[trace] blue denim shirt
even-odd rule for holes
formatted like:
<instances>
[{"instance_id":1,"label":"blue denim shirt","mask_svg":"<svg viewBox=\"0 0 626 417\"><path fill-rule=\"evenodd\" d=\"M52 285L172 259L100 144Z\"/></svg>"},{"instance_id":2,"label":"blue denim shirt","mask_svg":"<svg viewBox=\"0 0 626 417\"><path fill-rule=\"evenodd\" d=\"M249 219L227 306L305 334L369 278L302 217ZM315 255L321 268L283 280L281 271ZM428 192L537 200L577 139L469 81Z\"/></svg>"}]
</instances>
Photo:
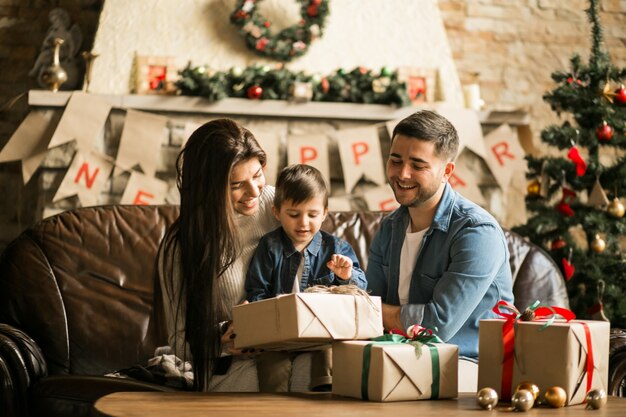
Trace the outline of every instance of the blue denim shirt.
<instances>
[{"instance_id":1,"label":"blue denim shirt","mask_svg":"<svg viewBox=\"0 0 626 417\"><path fill-rule=\"evenodd\" d=\"M365 274L360 268L359 262L351 246L345 241L323 231L318 231L302 254L296 250L293 244L281 227L262 237L254 254L248 269L245 286L248 301L256 301L272 297L279 294L292 293L295 279L303 256L304 256L304 266L299 286L302 290L315 285L338 285L353 284L362 289L366 289L367 285ZM348 280L343 280L336 276L326 265L333 254L342 254L353 260L352 277Z\"/></svg>"},{"instance_id":2,"label":"blue denim shirt","mask_svg":"<svg viewBox=\"0 0 626 417\"><path fill-rule=\"evenodd\" d=\"M461 356L478 357L478 320L497 317L491 310L500 299L513 303L512 279L506 238L496 220L486 211L463 197L447 183L432 223L422 240L421 250L417 258L410 285L408 303L401 307L401 322L405 328L417 324L437 329L438 335L446 342L459 345ZM381 296L383 302L393 305L400 305L398 292L400 256L410 218L407 207L400 207L383 220L370 248L367 278L372 294Z\"/></svg>"}]
</instances>

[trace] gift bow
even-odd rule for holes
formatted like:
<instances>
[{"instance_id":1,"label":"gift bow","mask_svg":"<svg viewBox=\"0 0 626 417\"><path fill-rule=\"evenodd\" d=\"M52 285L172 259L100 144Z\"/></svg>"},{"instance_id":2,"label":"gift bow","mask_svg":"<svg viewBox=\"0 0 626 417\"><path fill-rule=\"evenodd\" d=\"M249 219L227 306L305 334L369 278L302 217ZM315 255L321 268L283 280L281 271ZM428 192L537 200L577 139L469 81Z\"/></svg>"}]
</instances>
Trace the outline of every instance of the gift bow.
<instances>
[{"instance_id":1,"label":"gift bow","mask_svg":"<svg viewBox=\"0 0 626 417\"><path fill-rule=\"evenodd\" d=\"M421 354L421 349L423 345L428 346L431 354L432 372L431 399L437 399L439 395L440 375L440 366L439 353L436 347L431 344L436 343L444 343L431 329L416 325L409 328L409 333L413 334L412 336L401 330L397 329L393 329L387 334L371 339L371 342L364 347L361 386L361 395L364 400L369 400L368 388L369 384L369 374L371 358L371 350L373 345L390 344L410 344L414 346L418 359Z\"/></svg>"},{"instance_id":2,"label":"gift bow","mask_svg":"<svg viewBox=\"0 0 626 417\"><path fill-rule=\"evenodd\" d=\"M547 320L540 330L544 329L552 324L558 315L562 317L569 322L575 318L575 314L571 311L565 308L553 306L541 306L538 300L533 303L522 313L513 305L501 299L491 310L506 320L502 328L503 350L503 365L501 385L501 397L504 399L511 399L511 394L513 373L515 338L515 327L518 321L524 321ZM593 360L592 358L589 362L593 365Z\"/></svg>"}]
</instances>

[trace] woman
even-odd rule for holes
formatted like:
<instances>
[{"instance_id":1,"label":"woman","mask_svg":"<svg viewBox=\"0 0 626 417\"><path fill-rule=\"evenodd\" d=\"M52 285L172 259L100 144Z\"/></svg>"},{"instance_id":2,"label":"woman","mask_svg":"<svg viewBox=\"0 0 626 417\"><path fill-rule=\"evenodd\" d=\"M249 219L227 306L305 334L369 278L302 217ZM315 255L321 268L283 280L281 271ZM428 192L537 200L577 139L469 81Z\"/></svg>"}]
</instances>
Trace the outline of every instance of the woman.
<instances>
[{"instance_id":1,"label":"woman","mask_svg":"<svg viewBox=\"0 0 626 417\"><path fill-rule=\"evenodd\" d=\"M263 169L266 163L266 155L250 132L232 120L218 119L207 123L197 129L191 136L177 159L177 183L181 196L179 217L167 232L159 249L158 270L163 297L169 344L173 347L176 355L193 363L195 390L257 390L257 381L241 378L254 372L255 362L245 358L232 347L233 332L230 326L223 332L225 326L219 324L231 320L231 308L245 300L244 282L248 264L261 236L277 227L277 223L270 210L275 188L266 185ZM227 355L234 355L231 363L222 359Z\"/></svg>"}]
</instances>

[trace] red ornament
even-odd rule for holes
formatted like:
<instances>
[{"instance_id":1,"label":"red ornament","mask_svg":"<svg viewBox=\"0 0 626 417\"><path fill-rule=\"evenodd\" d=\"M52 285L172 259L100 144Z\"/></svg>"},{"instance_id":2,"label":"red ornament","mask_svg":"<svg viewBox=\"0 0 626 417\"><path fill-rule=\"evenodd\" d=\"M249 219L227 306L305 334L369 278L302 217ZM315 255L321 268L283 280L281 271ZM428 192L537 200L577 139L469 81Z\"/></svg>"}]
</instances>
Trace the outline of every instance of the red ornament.
<instances>
[{"instance_id":1,"label":"red ornament","mask_svg":"<svg viewBox=\"0 0 626 417\"><path fill-rule=\"evenodd\" d=\"M330 86L329 82L326 77L321 80L321 86L324 93L328 93Z\"/></svg>"},{"instance_id":2,"label":"red ornament","mask_svg":"<svg viewBox=\"0 0 626 417\"><path fill-rule=\"evenodd\" d=\"M562 262L563 270L566 281L569 281L573 275L575 271L575 267L565 258L562 258Z\"/></svg>"},{"instance_id":3,"label":"red ornament","mask_svg":"<svg viewBox=\"0 0 626 417\"><path fill-rule=\"evenodd\" d=\"M269 41L267 38L259 38L261 39L257 40L256 45L255 44L256 49L260 51L264 51Z\"/></svg>"},{"instance_id":4,"label":"red ornament","mask_svg":"<svg viewBox=\"0 0 626 417\"><path fill-rule=\"evenodd\" d=\"M622 84L622 86L614 91L615 95L614 98L614 102L620 105L626 105L626 89Z\"/></svg>"},{"instance_id":5,"label":"red ornament","mask_svg":"<svg viewBox=\"0 0 626 417\"><path fill-rule=\"evenodd\" d=\"M316 17L318 14L318 7L319 6L311 4L313 5L308 6L307 10L307 14L311 17Z\"/></svg>"},{"instance_id":6,"label":"red ornament","mask_svg":"<svg viewBox=\"0 0 626 417\"><path fill-rule=\"evenodd\" d=\"M574 81L573 77L568 77L567 79L567 83L570 84Z\"/></svg>"},{"instance_id":7,"label":"red ornament","mask_svg":"<svg viewBox=\"0 0 626 417\"><path fill-rule=\"evenodd\" d=\"M605 121L604 120L603 124L596 129L596 135L599 140L605 142L607 142L611 140L613 136L614 132L613 128Z\"/></svg>"},{"instance_id":8,"label":"red ornament","mask_svg":"<svg viewBox=\"0 0 626 417\"><path fill-rule=\"evenodd\" d=\"M253 99L253 100L261 98L263 91L262 87L261 87L257 85L252 85L254 86L249 87L247 91L247 95L249 99Z\"/></svg>"},{"instance_id":9,"label":"red ornament","mask_svg":"<svg viewBox=\"0 0 626 417\"><path fill-rule=\"evenodd\" d=\"M265 21L263 24L264 27L269 28L271 24L270 21Z\"/></svg>"},{"instance_id":10,"label":"red ornament","mask_svg":"<svg viewBox=\"0 0 626 417\"><path fill-rule=\"evenodd\" d=\"M553 241L552 241L550 249L553 250L557 250L567 246L567 243L561 238L559 238Z\"/></svg>"}]
</instances>

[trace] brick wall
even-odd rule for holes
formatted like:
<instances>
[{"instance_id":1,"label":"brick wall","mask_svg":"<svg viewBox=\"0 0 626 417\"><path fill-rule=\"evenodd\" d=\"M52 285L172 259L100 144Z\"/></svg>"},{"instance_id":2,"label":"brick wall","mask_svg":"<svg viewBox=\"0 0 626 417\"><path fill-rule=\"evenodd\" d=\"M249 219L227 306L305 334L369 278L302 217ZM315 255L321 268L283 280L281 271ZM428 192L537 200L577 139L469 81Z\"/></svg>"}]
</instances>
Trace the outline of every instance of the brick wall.
<instances>
[{"instance_id":1,"label":"brick wall","mask_svg":"<svg viewBox=\"0 0 626 417\"><path fill-rule=\"evenodd\" d=\"M470 83L473 73L478 71L482 97L489 109L510 109L523 108L531 114L533 132L536 138L543 127L558 122L557 117L542 100L542 95L555 86L550 77L552 71L568 69L571 56L578 52L585 60L589 58L590 43L590 28L584 11L588 6L588 0L438 0L461 83ZM626 0L602 0L601 5L601 19L604 29L605 45L615 65L622 67L626 66Z\"/></svg>"},{"instance_id":2,"label":"brick wall","mask_svg":"<svg viewBox=\"0 0 626 417\"><path fill-rule=\"evenodd\" d=\"M572 53L579 53L587 59L590 44L589 29L584 10L587 6L587 0L438 0L459 74L463 83L470 82L472 73L478 72L482 95L488 108L495 109L523 108L530 112L535 136L545 126L556 121L556 116L542 100L542 94L553 87L550 72L567 68ZM52 8L61 7L68 11L73 22L81 27L84 39L81 50L88 50L92 44L103 0L0 0L0 80L0 148L4 145L29 110L23 97L9 109L3 108L12 98L37 86L27 75L35 60L49 25L48 14ZM53 195L37 195L41 183L50 191L59 176L36 174L27 186L21 186L20 164L16 163L0 164L0 250L24 228L29 225L41 215L45 201L51 199ZM601 17L605 30L605 43L615 65L626 66L626 0L603 0L601 4ZM48 174L55 168L49 165Z\"/></svg>"}]
</instances>

